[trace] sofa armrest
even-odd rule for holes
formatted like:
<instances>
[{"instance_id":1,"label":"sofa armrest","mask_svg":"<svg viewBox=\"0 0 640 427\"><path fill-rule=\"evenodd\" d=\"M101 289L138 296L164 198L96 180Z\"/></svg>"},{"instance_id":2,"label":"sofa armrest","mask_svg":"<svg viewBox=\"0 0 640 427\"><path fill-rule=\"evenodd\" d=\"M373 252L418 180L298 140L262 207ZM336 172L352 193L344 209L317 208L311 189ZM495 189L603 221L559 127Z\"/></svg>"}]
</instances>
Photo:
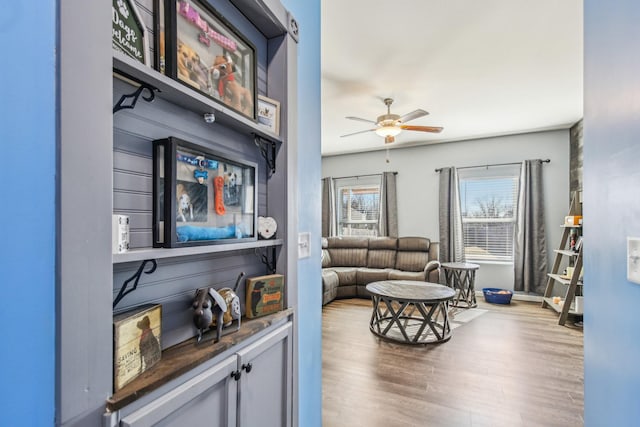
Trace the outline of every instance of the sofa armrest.
<instances>
[{"instance_id":1,"label":"sofa armrest","mask_svg":"<svg viewBox=\"0 0 640 427\"><path fill-rule=\"evenodd\" d=\"M427 263L424 270L425 274L427 274L427 276L430 271L441 268L440 267L440 265L439 261L435 260L432 260Z\"/></svg>"},{"instance_id":2,"label":"sofa armrest","mask_svg":"<svg viewBox=\"0 0 640 427\"><path fill-rule=\"evenodd\" d=\"M440 264L438 260L433 260L428 262L424 269L425 279L427 282L436 283L441 283Z\"/></svg>"}]
</instances>

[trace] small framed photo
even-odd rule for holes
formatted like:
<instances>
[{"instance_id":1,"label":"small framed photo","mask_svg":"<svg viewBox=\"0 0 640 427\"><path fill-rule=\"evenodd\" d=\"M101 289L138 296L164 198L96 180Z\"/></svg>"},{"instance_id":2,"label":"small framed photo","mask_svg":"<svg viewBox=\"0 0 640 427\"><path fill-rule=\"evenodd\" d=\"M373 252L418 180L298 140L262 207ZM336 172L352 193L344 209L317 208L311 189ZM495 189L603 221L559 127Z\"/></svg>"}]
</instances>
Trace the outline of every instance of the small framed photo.
<instances>
[{"instance_id":1,"label":"small framed photo","mask_svg":"<svg viewBox=\"0 0 640 427\"><path fill-rule=\"evenodd\" d=\"M260 95L258 97L258 123L276 135L279 135L280 111L280 102Z\"/></svg>"},{"instance_id":2,"label":"small framed photo","mask_svg":"<svg viewBox=\"0 0 640 427\"><path fill-rule=\"evenodd\" d=\"M155 61L156 67L170 77L221 103L256 122L256 80L257 76L256 49L250 42L206 1L196 0L156 0L157 15L156 24L156 31L159 36L156 46L158 56Z\"/></svg>"}]
</instances>

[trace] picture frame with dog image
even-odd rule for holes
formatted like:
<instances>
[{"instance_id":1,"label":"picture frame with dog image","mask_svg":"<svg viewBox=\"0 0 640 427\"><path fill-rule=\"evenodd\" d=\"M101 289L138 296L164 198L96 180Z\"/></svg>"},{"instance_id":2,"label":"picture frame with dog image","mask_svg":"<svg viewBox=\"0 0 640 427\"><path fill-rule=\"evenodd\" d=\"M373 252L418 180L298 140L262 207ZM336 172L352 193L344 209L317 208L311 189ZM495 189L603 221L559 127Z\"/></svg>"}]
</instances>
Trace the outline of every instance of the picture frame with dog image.
<instances>
[{"instance_id":1,"label":"picture frame with dog image","mask_svg":"<svg viewBox=\"0 0 640 427\"><path fill-rule=\"evenodd\" d=\"M169 248L226 243L231 243L257 240L257 213L254 208L257 198L257 164L243 160L231 159L203 146L173 137L153 141L153 246Z\"/></svg>"},{"instance_id":2,"label":"picture frame with dog image","mask_svg":"<svg viewBox=\"0 0 640 427\"><path fill-rule=\"evenodd\" d=\"M257 118L257 71L256 50L253 44L207 2L199 0L158 0L156 14L160 15L155 24L158 35L155 64L168 76L176 80L256 122Z\"/></svg>"},{"instance_id":3,"label":"picture frame with dog image","mask_svg":"<svg viewBox=\"0 0 640 427\"><path fill-rule=\"evenodd\" d=\"M258 123L274 134L279 136L280 112L280 102L274 100L262 95L258 95Z\"/></svg>"}]
</instances>

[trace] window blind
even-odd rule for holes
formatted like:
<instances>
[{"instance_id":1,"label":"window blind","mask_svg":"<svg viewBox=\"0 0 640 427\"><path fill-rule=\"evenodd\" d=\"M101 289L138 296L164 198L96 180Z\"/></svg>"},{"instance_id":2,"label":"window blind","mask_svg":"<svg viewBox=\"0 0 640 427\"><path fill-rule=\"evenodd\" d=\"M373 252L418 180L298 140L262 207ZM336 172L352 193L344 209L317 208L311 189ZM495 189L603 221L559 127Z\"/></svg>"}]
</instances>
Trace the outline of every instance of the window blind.
<instances>
[{"instance_id":1,"label":"window blind","mask_svg":"<svg viewBox=\"0 0 640 427\"><path fill-rule=\"evenodd\" d=\"M513 247L516 216L520 165L503 165L499 166L464 169L459 170L460 198L466 259L475 260L513 261Z\"/></svg>"}]
</instances>

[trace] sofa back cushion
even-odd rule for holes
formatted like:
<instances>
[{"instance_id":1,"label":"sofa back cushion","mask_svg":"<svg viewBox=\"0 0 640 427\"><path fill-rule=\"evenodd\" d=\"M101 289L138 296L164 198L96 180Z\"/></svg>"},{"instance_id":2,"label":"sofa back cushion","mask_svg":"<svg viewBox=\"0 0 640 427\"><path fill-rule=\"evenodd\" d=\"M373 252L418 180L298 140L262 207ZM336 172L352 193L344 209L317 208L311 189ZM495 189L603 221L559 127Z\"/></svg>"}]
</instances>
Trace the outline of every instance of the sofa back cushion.
<instances>
[{"instance_id":1,"label":"sofa back cushion","mask_svg":"<svg viewBox=\"0 0 640 427\"><path fill-rule=\"evenodd\" d=\"M323 237L322 240L322 257L321 255L322 268L331 267L331 260L330 255L327 248L328 248L328 241L326 237Z\"/></svg>"},{"instance_id":2,"label":"sofa back cushion","mask_svg":"<svg viewBox=\"0 0 640 427\"><path fill-rule=\"evenodd\" d=\"M372 268L395 268L396 260L397 238L383 237L378 237L376 238L370 238L369 243L369 248L367 260L367 267Z\"/></svg>"},{"instance_id":3,"label":"sofa back cushion","mask_svg":"<svg viewBox=\"0 0 640 427\"><path fill-rule=\"evenodd\" d=\"M429 260L429 253L430 239L419 237L403 237L398 239L398 251L396 257L396 261L395 268L399 270L416 272L424 270L425 267Z\"/></svg>"},{"instance_id":4,"label":"sofa back cushion","mask_svg":"<svg viewBox=\"0 0 640 427\"><path fill-rule=\"evenodd\" d=\"M337 267L343 266L348 267L366 267L367 263L368 239L359 237L331 237L327 239L328 243L328 252L330 257L331 267Z\"/></svg>"}]
</instances>

